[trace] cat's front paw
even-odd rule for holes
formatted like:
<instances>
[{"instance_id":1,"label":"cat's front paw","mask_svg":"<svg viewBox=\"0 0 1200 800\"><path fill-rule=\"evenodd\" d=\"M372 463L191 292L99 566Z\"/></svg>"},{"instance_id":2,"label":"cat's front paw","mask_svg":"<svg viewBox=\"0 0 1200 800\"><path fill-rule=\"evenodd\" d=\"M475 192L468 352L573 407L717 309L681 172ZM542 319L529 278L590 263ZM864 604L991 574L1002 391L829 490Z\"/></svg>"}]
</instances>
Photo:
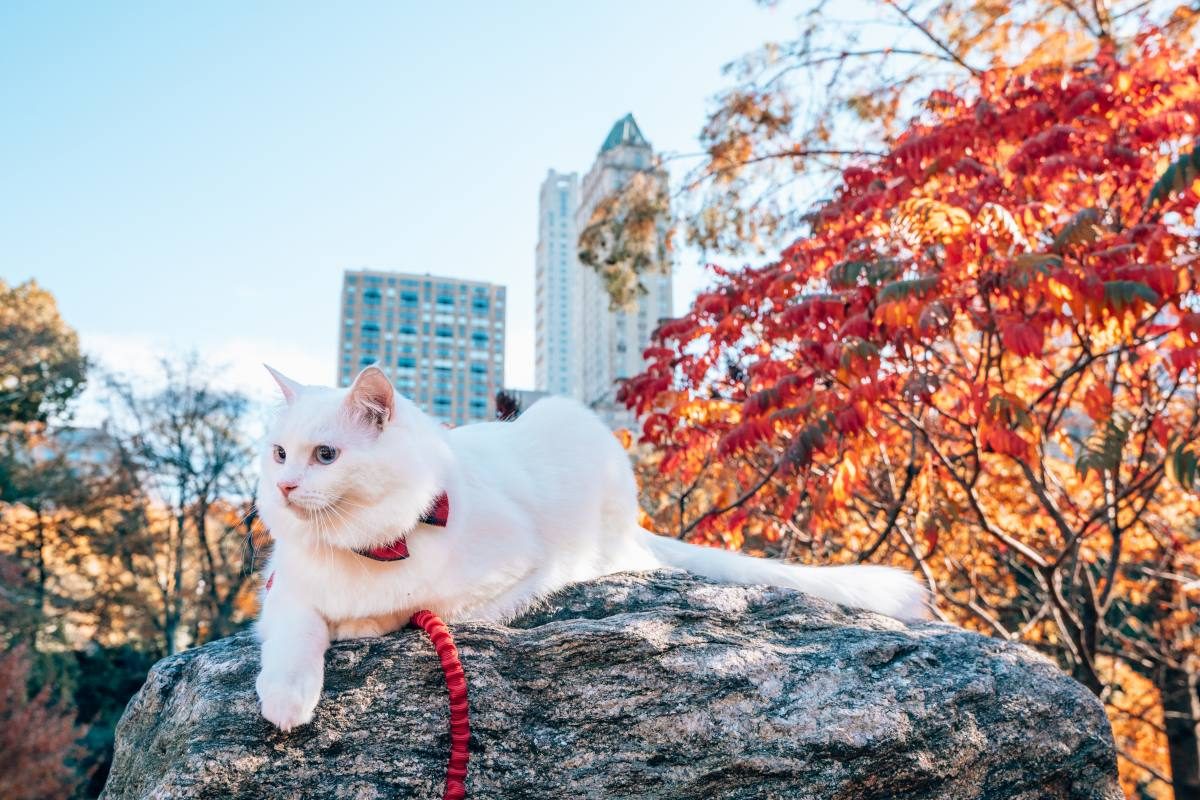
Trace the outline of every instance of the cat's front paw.
<instances>
[{"instance_id":1,"label":"cat's front paw","mask_svg":"<svg viewBox=\"0 0 1200 800\"><path fill-rule=\"evenodd\" d=\"M261 672L256 681L256 688L263 717L284 732L310 722L320 695L322 679L320 675L315 676L298 673L273 676Z\"/></svg>"}]
</instances>

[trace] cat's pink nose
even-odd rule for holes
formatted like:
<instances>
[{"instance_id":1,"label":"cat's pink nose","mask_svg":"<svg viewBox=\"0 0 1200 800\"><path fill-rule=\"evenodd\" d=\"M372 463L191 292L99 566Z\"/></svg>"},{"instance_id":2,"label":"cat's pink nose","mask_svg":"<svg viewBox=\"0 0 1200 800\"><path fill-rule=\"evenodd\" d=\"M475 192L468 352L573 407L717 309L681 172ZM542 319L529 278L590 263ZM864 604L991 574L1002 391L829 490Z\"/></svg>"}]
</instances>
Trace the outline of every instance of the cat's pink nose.
<instances>
[{"instance_id":1,"label":"cat's pink nose","mask_svg":"<svg viewBox=\"0 0 1200 800\"><path fill-rule=\"evenodd\" d=\"M293 481L278 481L277 485L283 496L286 500L288 498L292 490L296 488L298 484Z\"/></svg>"}]
</instances>

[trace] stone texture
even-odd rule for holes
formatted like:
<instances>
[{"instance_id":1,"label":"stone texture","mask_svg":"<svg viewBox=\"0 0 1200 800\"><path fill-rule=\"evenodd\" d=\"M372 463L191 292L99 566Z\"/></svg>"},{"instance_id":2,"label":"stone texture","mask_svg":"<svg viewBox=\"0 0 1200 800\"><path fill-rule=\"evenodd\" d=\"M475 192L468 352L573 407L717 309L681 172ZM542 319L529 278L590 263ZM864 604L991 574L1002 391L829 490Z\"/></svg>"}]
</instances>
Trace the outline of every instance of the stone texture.
<instances>
[{"instance_id":1,"label":"stone texture","mask_svg":"<svg viewBox=\"0 0 1200 800\"><path fill-rule=\"evenodd\" d=\"M680 572L615 575L570 588L509 626L466 624L453 627L468 675L473 734L468 796L507 798L779 798L851 800L920 798L1018 800L1114 800L1119 797L1111 732L1097 699L1028 649L935 623L909 627L885 617L842 609L790 590L710 584ZM327 656L326 688L312 724L284 735L259 718L253 686L259 658L252 635L244 633L160 661L129 705L118 729L115 761L105 797L300 798L440 798L448 745L446 697L439 668L424 634L410 629L386 637L335 644Z\"/></svg>"}]
</instances>

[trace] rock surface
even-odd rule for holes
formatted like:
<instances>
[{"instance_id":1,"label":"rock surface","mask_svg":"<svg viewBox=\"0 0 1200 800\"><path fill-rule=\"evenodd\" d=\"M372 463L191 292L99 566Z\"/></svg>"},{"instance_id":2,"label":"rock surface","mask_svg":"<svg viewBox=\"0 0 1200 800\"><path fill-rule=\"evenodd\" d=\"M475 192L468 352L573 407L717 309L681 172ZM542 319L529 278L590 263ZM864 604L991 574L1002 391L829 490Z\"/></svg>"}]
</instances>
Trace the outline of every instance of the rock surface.
<instances>
[{"instance_id":1,"label":"rock surface","mask_svg":"<svg viewBox=\"0 0 1200 800\"><path fill-rule=\"evenodd\" d=\"M1119 797L1111 732L1098 700L1029 649L934 623L909 627L885 617L842 609L790 590L710 584L681 572L618 575L570 588L508 626L474 624L453 626L469 681L472 734L469 798L781 798L847 800L920 798L1018 800L1115 800ZM259 658L253 637L246 632L163 660L155 667L121 720L106 798L440 798L448 746L446 697L439 666L423 633L410 629L389 636L335 644L326 658L326 688L312 724L282 735L258 716L253 685Z\"/></svg>"}]
</instances>

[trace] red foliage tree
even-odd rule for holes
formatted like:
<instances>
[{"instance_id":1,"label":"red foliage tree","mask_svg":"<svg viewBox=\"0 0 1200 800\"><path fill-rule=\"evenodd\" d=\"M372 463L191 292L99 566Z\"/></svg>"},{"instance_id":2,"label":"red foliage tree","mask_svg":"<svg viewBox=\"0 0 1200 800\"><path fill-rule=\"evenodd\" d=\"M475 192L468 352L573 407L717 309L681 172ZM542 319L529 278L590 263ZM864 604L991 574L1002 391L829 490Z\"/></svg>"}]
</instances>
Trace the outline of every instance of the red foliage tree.
<instances>
[{"instance_id":1,"label":"red foliage tree","mask_svg":"<svg viewBox=\"0 0 1200 800\"><path fill-rule=\"evenodd\" d=\"M1151 32L1123 57L1107 45L1085 63L983 71L970 91L938 92L885 156L845 169L835 196L808 217L812 230L766 267L724 272L683 317L659 326L645 372L625 383L622 396L644 419L643 440L655 448L663 483L672 487L678 535L737 544L746 535L787 556L834 560L881 559L916 567L934 590L941 616L1044 648L1121 714L1120 675L1134 672L1155 685L1167 712L1162 723L1177 791L1199 791L1196 605L1186 589L1197 573L1198 362L1200 358L1200 299L1197 295L1200 148L1192 142L1200 117L1200 68L1194 56ZM1128 763L1145 782L1170 778L1130 750Z\"/></svg>"},{"instance_id":2,"label":"red foliage tree","mask_svg":"<svg viewBox=\"0 0 1200 800\"><path fill-rule=\"evenodd\" d=\"M74 725L74 714L70 708L50 702L50 689L48 685L30 698L27 687L30 663L22 647L0 654L0 796L10 800L40 800L53 797L69 797L81 779L68 762L80 754L76 743L83 732Z\"/></svg>"}]
</instances>

